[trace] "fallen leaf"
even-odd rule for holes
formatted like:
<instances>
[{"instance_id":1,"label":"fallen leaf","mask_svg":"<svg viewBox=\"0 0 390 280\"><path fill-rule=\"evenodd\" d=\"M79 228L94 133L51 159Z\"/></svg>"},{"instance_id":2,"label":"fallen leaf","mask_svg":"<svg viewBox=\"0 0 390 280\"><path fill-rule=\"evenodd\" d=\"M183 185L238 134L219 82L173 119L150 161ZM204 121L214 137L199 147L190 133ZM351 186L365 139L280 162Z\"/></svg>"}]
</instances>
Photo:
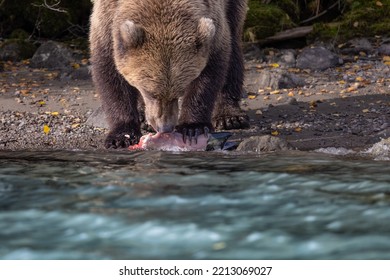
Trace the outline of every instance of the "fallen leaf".
<instances>
[{"instance_id":1,"label":"fallen leaf","mask_svg":"<svg viewBox=\"0 0 390 280\"><path fill-rule=\"evenodd\" d=\"M273 90L275 91L271 91L270 94L279 94L282 92L279 90Z\"/></svg>"},{"instance_id":2,"label":"fallen leaf","mask_svg":"<svg viewBox=\"0 0 390 280\"><path fill-rule=\"evenodd\" d=\"M352 87L347 88L346 92L350 93L353 92L357 91L357 88L354 86L350 86Z\"/></svg>"},{"instance_id":3,"label":"fallen leaf","mask_svg":"<svg viewBox=\"0 0 390 280\"><path fill-rule=\"evenodd\" d=\"M257 97L254 95L248 95L248 98L251 99L255 99Z\"/></svg>"},{"instance_id":4,"label":"fallen leaf","mask_svg":"<svg viewBox=\"0 0 390 280\"><path fill-rule=\"evenodd\" d=\"M364 113L368 113L369 111L369 109L363 109L362 112Z\"/></svg>"},{"instance_id":5,"label":"fallen leaf","mask_svg":"<svg viewBox=\"0 0 390 280\"><path fill-rule=\"evenodd\" d=\"M56 111L54 112L49 113L53 116L58 116L59 114L60 113Z\"/></svg>"},{"instance_id":6,"label":"fallen leaf","mask_svg":"<svg viewBox=\"0 0 390 280\"><path fill-rule=\"evenodd\" d=\"M302 130L302 128L298 127L293 130L296 132L301 132Z\"/></svg>"},{"instance_id":7,"label":"fallen leaf","mask_svg":"<svg viewBox=\"0 0 390 280\"><path fill-rule=\"evenodd\" d=\"M49 134L50 131L50 127L48 125L44 125L43 130L43 131L46 135Z\"/></svg>"},{"instance_id":8,"label":"fallen leaf","mask_svg":"<svg viewBox=\"0 0 390 280\"><path fill-rule=\"evenodd\" d=\"M364 80L364 78L359 76L358 78L357 76L355 80L359 82L365 81Z\"/></svg>"},{"instance_id":9,"label":"fallen leaf","mask_svg":"<svg viewBox=\"0 0 390 280\"><path fill-rule=\"evenodd\" d=\"M383 3L379 1L376 1L376 5L380 7L384 6L383 5Z\"/></svg>"},{"instance_id":10,"label":"fallen leaf","mask_svg":"<svg viewBox=\"0 0 390 280\"><path fill-rule=\"evenodd\" d=\"M279 132L277 131L273 131L272 130L271 135L276 136L280 135L279 134Z\"/></svg>"},{"instance_id":11,"label":"fallen leaf","mask_svg":"<svg viewBox=\"0 0 390 280\"><path fill-rule=\"evenodd\" d=\"M26 95L30 93L30 90L28 89L24 89L20 90L20 93L24 95Z\"/></svg>"},{"instance_id":12,"label":"fallen leaf","mask_svg":"<svg viewBox=\"0 0 390 280\"><path fill-rule=\"evenodd\" d=\"M281 66L277 63L271 63L273 64L269 64L269 66L274 68L278 68Z\"/></svg>"}]
</instances>

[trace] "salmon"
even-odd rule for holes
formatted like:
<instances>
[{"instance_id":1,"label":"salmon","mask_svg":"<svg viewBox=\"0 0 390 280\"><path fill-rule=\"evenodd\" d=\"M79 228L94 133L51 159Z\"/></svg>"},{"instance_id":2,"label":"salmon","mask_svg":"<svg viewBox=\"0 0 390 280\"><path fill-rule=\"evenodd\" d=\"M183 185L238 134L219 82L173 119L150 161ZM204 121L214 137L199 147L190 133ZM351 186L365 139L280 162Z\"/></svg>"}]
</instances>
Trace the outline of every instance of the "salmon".
<instances>
[{"instance_id":1,"label":"salmon","mask_svg":"<svg viewBox=\"0 0 390 280\"><path fill-rule=\"evenodd\" d=\"M182 134L177 132L170 133L155 133L157 134L150 133L146 135L142 136L138 144L130 146L128 149L131 150L150 150L173 151L195 151L216 150L220 150L225 148L226 141L231 135L231 133L225 132L213 133L209 133L207 137L203 134L198 136L196 140L188 141L184 142ZM232 147L231 142L227 146Z\"/></svg>"}]
</instances>

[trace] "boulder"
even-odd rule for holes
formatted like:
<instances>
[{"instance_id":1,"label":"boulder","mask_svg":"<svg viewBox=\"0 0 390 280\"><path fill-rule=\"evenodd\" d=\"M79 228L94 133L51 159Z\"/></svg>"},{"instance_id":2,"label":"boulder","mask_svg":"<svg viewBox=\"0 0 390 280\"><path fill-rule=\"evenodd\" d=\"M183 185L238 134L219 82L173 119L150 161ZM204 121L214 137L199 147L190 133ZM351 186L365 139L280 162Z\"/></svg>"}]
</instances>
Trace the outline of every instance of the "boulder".
<instances>
[{"instance_id":1,"label":"boulder","mask_svg":"<svg viewBox=\"0 0 390 280\"><path fill-rule=\"evenodd\" d=\"M12 62L20 61L24 59L26 59L31 58L36 50L36 46L32 43L28 42L30 41L20 40L11 39L6 41L0 46L0 60L5 61L14 61Z\"/></svg>"},{"instance_id":2,"label":"boulder","mask_svg":"<svg viewBox=\"0 0 390 280\"><path fill-rule=\"evenodd\" d=\"M51 70L60 69L68 69L71 65L74 60L71 51L64 45L57 42L49 41L42 44L37 50L31 60L30 66L34 68L46 68Z\"/></svg>"},{"instance_id":3,"label":"boulder","mask_svg":"<svg viewBox=\"0 0 390 280\"><path fill-rule=\"evenodd\" d=\"M291 148L291 147L287 142L286 140L276 137L268 135L263 135L265 136L253 136L247 139L246 139L240 143L237 149L237 151L246 152L255 152L259 154L266 152L284 151L292 149Z\"/></svg>"},{"instance_id":4,"label":"boulder","mask_svg":"<svg viewBox=\"0 0 390 280\"><path fill-rule=\"evenodd\" d=\"M278 89L293 88L300 87L305 85L305 81L301 78L294 74L284 70L279 70L275 71L275 70L264 69L259 73L257 73L256 81L256 86L259 88L265 88L269 87L273 89Z\"/></svg>"},{"instance_id":5,"label":"boulder","mask_svg":"<svg viewBox=\"0 0 390 280\"><path fill-rule=\"evenodd\" d=\"M390 43L386 44L382 44L378 49L378 53L381 55L385 55L390 56Z\"/></svg>"},{"instance_id":6,"label":"boulder","mask_svg":"<svg viewBox=\"0 0 390 280\"><path fill-rule=\"evenodd\" d=\"M343 61L338 55L323 47L308 47L304 48L297 58L297 63L296 67L302 69L321 70L325 70L329 68L335 67L343 63Z\"/></svg>"}]
</instances>

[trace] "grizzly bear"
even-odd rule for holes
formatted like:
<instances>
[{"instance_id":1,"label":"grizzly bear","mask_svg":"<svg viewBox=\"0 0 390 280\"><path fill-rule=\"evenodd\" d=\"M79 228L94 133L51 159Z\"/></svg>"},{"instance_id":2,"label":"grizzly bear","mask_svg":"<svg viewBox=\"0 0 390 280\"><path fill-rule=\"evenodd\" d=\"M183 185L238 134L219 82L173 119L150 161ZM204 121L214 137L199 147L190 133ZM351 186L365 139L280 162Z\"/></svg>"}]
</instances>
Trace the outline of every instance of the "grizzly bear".
<instances>
[{"instance_id":1,"label":"grizzly bear","mask_svg":"<svg viewBox=\"0 0 390 280\"><path fill-rule=\"evenodd\" d=\"M247 127L249 123L246 114L241 111L239 104L243 91L243 57L241 49L241 35L247 7L247 0L95 0L91 20L90 40L92 71L93 80L97 91L100 95L102 103L110 129L105 141L105 147L110 148L127 147L138 142L141 135L139 103L143 104L146 121L155 130L162 133L176 131L183 134L183 141L196 139L200 134L206 134L214 129L231 129Z\"/></svg>"}]
</instances>

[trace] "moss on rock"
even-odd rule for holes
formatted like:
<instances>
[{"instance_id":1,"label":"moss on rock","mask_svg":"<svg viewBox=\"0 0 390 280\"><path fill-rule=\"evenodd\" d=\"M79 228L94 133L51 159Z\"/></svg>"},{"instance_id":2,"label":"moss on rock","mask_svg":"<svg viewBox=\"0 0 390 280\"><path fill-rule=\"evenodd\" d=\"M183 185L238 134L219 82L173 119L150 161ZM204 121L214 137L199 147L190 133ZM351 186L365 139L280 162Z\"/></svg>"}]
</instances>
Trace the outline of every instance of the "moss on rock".
<instances>
[{"instance_id":1,"label":"moss on rock","mask_svg":"<svg viewBox=\"0 0 390 280\"><path fill-rule=\"evenodd\" d=\"M24 59L28 59L32 57L34 54L37 48L37 46L31 42L27 40L21 39L6 39L0 46L0 60L9 61L7 60L14 61L20 61Z\"/></svg>"},{"instance_id":2,"label":"moss on rock","mask_svg":"<svg viewBox=\"0 0 390 280\"><path fill-rule=\"evenodd\" d=\"M379 1L373 0L366 1L360 0L362 1L350 1L349 9L343 16L338 19L338 22L330 23L331 24L320 23L314 24L313 32L310 36L310 39L329 40L340 42L348 40L355 37L372 37L376 35L390 35L390 0L383 0Z\"/></svg>"},{"instance_id":3,"label":"moss on rock","mask_svg":"<svg viewBox=\"0 0 390 280\"><path fill-rule=\"evenodd\" d=\"M259 0L249 0L249 8L245 25L244 34L244 39L248 41L254 41L262 39L271 36L275 33L294 26L294 24L291 19L289 15L279 7L275 5L267 4L261 4Z\"/></svg>"}]
</instances>

